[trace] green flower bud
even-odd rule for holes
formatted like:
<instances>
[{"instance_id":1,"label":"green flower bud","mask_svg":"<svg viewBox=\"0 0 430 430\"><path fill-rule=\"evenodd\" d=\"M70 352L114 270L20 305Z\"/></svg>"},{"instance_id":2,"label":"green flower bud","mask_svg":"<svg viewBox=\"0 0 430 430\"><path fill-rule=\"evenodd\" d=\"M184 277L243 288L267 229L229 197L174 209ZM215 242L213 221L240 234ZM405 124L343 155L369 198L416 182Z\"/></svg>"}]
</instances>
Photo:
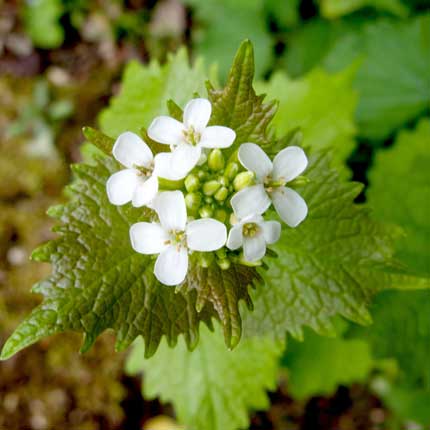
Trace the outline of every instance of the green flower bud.
<instances>
[{"instance_id":1,"label":"green flower bud","mask_svg":"<svg viewBox=\"0 0 430 430\"><path fill-rule=\"evenodd\" d=\"M205 196L204 198L204 202L209 205L212 205L213 203L213 198L209 196Z\"/></svg>"},{"instance_id":2,"label":"green flower bud","mask_svg":"<svg viewBox=\"0 0 430 430\"><path fill-rule=\"evenodd\" d=\"M203 170L199 169L197 173L198 178L201 180L203 180L207 178L208 174Z\"/></svg>"},{"instance_id":3,"label":"green flower bud","mask_svg":"<svg viewBox=\"0 0 430 430\"><path fill-rule=\"evenodd\" d=\"M212 217L213 214L213 210L211 206L207 205L206 205L201 208L200 207L199 213L202 218L208 218Z\"/></svg>"},{"instance_id":4,"label":"green flower bud","mask_svg":"<svg viewBox=\"0 0 430 430\"><path fill-rule=\"evenodd\" d=\"M218 181L214 180L212 180L205 182L203 185L203 193L208 196L211 196L215 194L221 186L221 185Z\"/></svg>"},{"instance_id":5,"label":"green flower bud","mask_svg":"<svg viewBox=\"0 0 430 430\"><path fill-rule=\"evenodd\" d=\"M218 220L223 223L226 221L227 217L227 212L223 209L216 209L214 213L214 218Z\"/></svg>"},{"instance_id":6,"label":"green flower bud","mask_svg":"<svg viewBox=\"0 0 430 430\"><path fill-rule=\"evenodd\" d=\"M219 201L224 201L227 197L229 193L227 188L226 187L222 187L215 193L214 198Z\"/></svg>"},{"instance_id":7,"label":"green flower bud","mask_svg":"<svg viewBox=\"0 0 430 430\"><path fill-rule=\"evenodd\" d=\"M298 187L303 186L309 183L310 181L310 179L308 177L304 176L297 176L293 181L289 182L289 186Z\"/></svg>"},{"instance_id":8,"label":"green flower bud","mask_svg":"<svg viewBox=\"0 0 430 430\"><path fill-rule=\"evenodd\" d=\"M228 179L226 177L222 176L216 179L218 180L218 181L222 186L227 187L228 187L229 183Z\"/></svg>"},{"instance_id":9,"label":"green flower bud","mask_svg":"<svg viewBox=\"0 0 430 430\"><path fill-rule=\"evenodd\" d=\"M226 167L224 174L225 177L230 180L232 179L238 174L239 170L239 164L236 162L229 162Z\"/></svg>"},{"instance_id":10,"label":"green flower bud","mask_svg":"<svg viewBox=\"0 0 430 430\"><path fill-rule=\"evenodd\" d=\"M198 210L201 204L202 198L200 194L195 192L191 193L188 193L185 197L185 201L187 209L188 209L192 212L194 212Z\"/></svg>"},{"instance_id":11,"label":"green flower bud","mask_svg":"<svg viewBox=\"0 0 430 430\"><path fill-rule=\"evenodd\" d=\"M218 260L217 259L217 263L219 267L223 270L228 270L230 268L231 264L230 260L226 258Z\"/></svg>"},{"instance_id":12,"label":"green flower bud","mask_svg":"<svg viewBox=\"0 0 430 430\"><path fill-rule=\"evenodd\" d=\"M186 177L184 182L186 190L189 192L197 191L198 190L200 186L200 182L198 176L194 174L191 173Z\"/></svg>"},{"instance_id":13,"label":"green flower bud","mask_svg":"<svg viewBox=\"0 0 430 430\"><path fill-rule=\"evenodd\" d=\"M228 163L233 162L239 163L237 162L239 162L238 155L238 150L237 150L233 152L230 156L228 160Z\"/></svg>"},{"instance_id":14,"label":"green flower bud","mask_svg":"<svg viewBox=\"0 0 430 430\"><path fill-rule=\"evenodd\" d=\"M216 148L211 151L208 158L208 165L211 170L215 171L219 171L223 169L225 164L224 156L223 155L220 149Z\"/></svg>"},{"instance_id":15,"label":"green flower bud","mask_svg":"<svg viewBox=\"0 0 430 430\"><path fill-rule=\"evenodd\" d=\"M235 191L239 191L253 184L254 178L254 173L250 171L245 171L247 172L242 172L237 175L234 179L233 183Z\"/></svg>"},{"instance_id":16,"label":"green flower bud","mask_svg":"<svg viewBox=\"0 0 430 430\"><path fill-rule=\"evenodd\" d=\"M215 253L218 258L221 259L225 259L227 256L226 250L223 246L223 248L218 249Z\"/></svg>"},{"instance_id":17,"label":"green flower bud","mask_svg":"<svg viewBox=\"0 0 430 430\"><path fill-rule=\"evenodd\" d=\"M211 252L203 252L199 254L199 262L200 266L206 268L210 266L214 260L214 254Z\"/></svg>"}]
</instances>

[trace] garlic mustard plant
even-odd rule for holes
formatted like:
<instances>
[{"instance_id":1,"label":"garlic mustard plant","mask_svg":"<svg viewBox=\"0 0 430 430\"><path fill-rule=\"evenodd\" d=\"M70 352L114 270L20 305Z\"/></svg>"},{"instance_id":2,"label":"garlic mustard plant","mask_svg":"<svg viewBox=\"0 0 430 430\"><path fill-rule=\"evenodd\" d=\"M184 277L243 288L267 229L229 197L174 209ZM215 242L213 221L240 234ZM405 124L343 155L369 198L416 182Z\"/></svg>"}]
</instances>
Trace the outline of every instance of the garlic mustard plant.
<instances>
[{"instance_id":1,"label":"garlic mustard plant","mask_svg":"<svg viewBox=\"0 0 430 430\"><path fill-rule=\"evenodd\" d=\"M102 117L103 130L117 139L89 127L84 128L85 139L101 151L93 151L90 164L80 163L72 166L75 178L69 189L68 202L49 209L49 215L56 218L58 236L35 250L31 259L53 264L52 273L33 288L45 298L17 328L4 345L0 358L6 359L27 346L47 336L70 330L84 333L82 352L88 351L103 330L113 329L116 335L116 350L124 350L138 337L142 337L145 357L154 356L163 337L171 347L181 339L191 349L198 347L199 338L206 337L204 326L213 327L218 320L227 348L233 349L244 339L244 346L257 334L255 354L261 356L263 338L284 341L286 332L299 337L307 325L322 333L330 331L332 317L338 315L363 323L369 322L368 304L370 297L381 290L418 282L405 273L395 273L394 242L400 232L370 218L366 207L353 203L362 187L340 178L333 166L330 149L307 139L303 143L306 153L301 148L303 133L276 128L277 103L256 94L253 88L254 60L252 44L245 40L237 52L225 87L212 86L200 65L189 66L186 51L181 51L160 68L160 78L155 80L153 67L131 63L120 92ZM229 351L221 372L232 368L231 362L243 364L243 359L233 360ZM289 109L301 111L310 103L304 98L298 108L292 100ZM166 101L169 116L158 116ZM207 95L207 99L199 97L187 102L195 93ZM175 389L191 378L187 372ZM213 344L213 350L219 358L220 347ZM247 427L245 421L234 426Z\"/></svg>"}]
</instances>

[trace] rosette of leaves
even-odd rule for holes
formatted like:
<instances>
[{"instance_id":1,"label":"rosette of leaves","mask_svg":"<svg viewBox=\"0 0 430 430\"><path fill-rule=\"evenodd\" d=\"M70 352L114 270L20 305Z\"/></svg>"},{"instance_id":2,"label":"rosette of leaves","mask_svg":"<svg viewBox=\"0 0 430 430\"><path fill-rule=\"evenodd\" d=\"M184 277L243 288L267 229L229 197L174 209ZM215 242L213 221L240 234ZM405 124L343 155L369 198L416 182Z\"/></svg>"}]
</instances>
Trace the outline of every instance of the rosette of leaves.
<instances>
[{"instance_id":1,"label":"rosette of leaves","mask_svg":"<svg viewBox=\"0 0 430 430\"><path fill-rule=\"evenodd\" d=\"M151 258L132 251L128 233L130 226L149 217L149 213L129 206L116 207L109 204L105 188L106 180L119 167L110 155L114 139L87 127L85 131L86 138L107 154L96 158L91 165L79 164L72 167L76 178L68 190L69 203L51 208L49 214L58 220L56 231L60 236L37 249L33 254L33 260L53 263L52 275L34 286L34 291L43 294L44 300L16 330L3 347L3 359L46 336L68 330L84 332L82 351L87 351L104 330L113 329L116 333L116 350L125 349L138 335L142 336L147 358L155 353L163 336L171 347L176 344L179 334L183 336L189 349L197 346L201 321L211 328L213 319L220 320L226 345L232 349L240 341L244 318L247 337L260 333L282 340L287 330L300 338L303 326L310 326L322 334L332 332L330 318L337 314L362 323L371 321L366 307L375 292L392 287L402 287L412 281L392 261L392 244L400 231L370 220L367 209L352 203L362 187L358 184L341 182L335 172L330 169L330 152L304 145L310 156L309 176L311 183L303 191L310 208L309 218L300 228L285 231L279 244L274 248L279 256L268 263L269 270L232 264L226 271L215 265L190 271L183 288L177 289L161 285L153 276ZM208 97L213 107L211 122L233 128L237 135L233 150L246 141L254 142L270 153L294 140L297 133L293 133L278 141L267 128L276 111L276 102L263 102L264 97L256 94L252 86L254 71L253 47L247 40L239 48L224 89L207 84ZM162 102L174 93L180 98L190 98L204 79L198 69L189 67L183 52L162 68L154 64L148 67L153 76L152 98L132 103L129 110L135 114L140 105L144 107L142 118L166 112ZM126 101L117 99L112 107L126 113ZM176 103L168 102L173 117L178 112ZM139 92L139 85L149 86L147 81L136 86L135 93ZM178 80L172 89L172 75Z\"/></svg>"}]
</instances>

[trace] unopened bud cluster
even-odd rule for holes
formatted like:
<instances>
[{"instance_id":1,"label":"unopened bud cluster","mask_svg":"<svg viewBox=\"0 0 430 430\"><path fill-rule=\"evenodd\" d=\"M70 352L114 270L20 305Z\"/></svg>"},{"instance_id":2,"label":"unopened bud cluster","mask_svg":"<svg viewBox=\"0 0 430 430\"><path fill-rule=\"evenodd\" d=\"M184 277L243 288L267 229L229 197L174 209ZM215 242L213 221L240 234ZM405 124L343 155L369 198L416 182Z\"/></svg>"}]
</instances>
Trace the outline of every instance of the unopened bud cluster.
<instances>
[{"instance_id":1,"label":"unopened bud cluster","mask_svg":"<svg viewBox=\"0 0 430 430\"><path fill-rule=\"evenodd\" d=\"M209 153L206 164L197 167L189 174L184 178L185 196L185 201L189 215L204 218L214 218L224 223L229 220L232 210L229 200L234 193L243 189L249 186L253 183L255 176L252 172L246 171L240 171L241 167L237 159L237 152L226 161L222 152L220 149L214 149Z\"/></svg>"}]
</instances>

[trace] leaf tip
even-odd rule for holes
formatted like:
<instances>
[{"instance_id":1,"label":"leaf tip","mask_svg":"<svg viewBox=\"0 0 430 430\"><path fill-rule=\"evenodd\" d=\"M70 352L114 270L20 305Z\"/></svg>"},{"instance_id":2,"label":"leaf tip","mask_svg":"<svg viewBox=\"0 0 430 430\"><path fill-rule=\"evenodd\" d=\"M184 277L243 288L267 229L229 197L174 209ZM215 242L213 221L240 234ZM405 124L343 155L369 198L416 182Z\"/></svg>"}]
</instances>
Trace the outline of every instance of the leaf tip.
<instances>
[{"instance_id":1,"label":"leaf tip","mask_svg":"<svg viewBox=\"0 0 430 430\"><path fill-rule=\"evenodd\" d=\"M85 138L99 149L105 153L109 155L111 153L114 142L114 139L113 139L101 132L93 128L85 125L82 129L83 134Z\"/></svg>"},{"instance_id":2,"label":"leaf tip","mask_svg":"<svg viewBox=\"0 0 430 430\"><path fill-rule=\"evenodd\" d=\"M88 126L83 126L82 128L82 132L85 138L89 140L90 140L91 136L91 132L92 128Z\"/></svg>"},{"instance_id":3,"label":"leaf tip","mask_svg":"<svg viewBox=\"0 0 430 430\"><path fill-rule=\"evenodd\" d=\"M93 345L97 337L87 332L85 332L83 336L83 341L82 345L80 349L80 353L83 354L89 351Z\"/></svg>"},{"instance_id":4,"label":"leaf tip","mask_svg":"<svg viewBox=\"0 0 430 430\"><path fill-rule=\"evenodd\" d=\"M128 348L128 347L131 343L131 341L127 339L123 339L117 338L114 348L115 352L121 352Z\"/></svg>"},{"instance_id":5,"label":"leaf tip","mask_svg":"<svg viewBox=\"0 0 430 430\"><path fill-rule=\"evenodd\" d=\"M231 350L233 350L239 343L241 338L240 334L238 335L234 334L230 337L229 348Z\"/></svg>"},{"instance_id":6,"label":"leaf tip","mask_svg":"<svg viewBox=\"0 0 430 430\"><path fill-rule=\"evenodd\" d=\"M10 358L18 351L16 347L16 346L13 345L13 341L12 343L10 337L4 344L0 354L0 361L4 361L9 359Z\"/></svg>"},{"instance_id":7,"label":"leaf tip","mask_svg":"<svg viewBox=\"0 0 430 430\"><path fill-rule=\"evenodd\" d=\"M47 242L47 243L41 245L35 249L33 251L30 256L30 260L32 261L39 262L48 262L50 261L51 251L51 242Z\"/></svg>"},{"instance_id":8,"label":"leaf tip","mask_svg":"<svg viewBox=\"0 0 430 430\"><path fill-rule=\"evenodd\" d=\"M56 205L54 205L48 208L47 212L46 212L48 216L52 218L59 219L62 215L64 211L64 205L60 204Z\"/></svg>"}]
</instances>

